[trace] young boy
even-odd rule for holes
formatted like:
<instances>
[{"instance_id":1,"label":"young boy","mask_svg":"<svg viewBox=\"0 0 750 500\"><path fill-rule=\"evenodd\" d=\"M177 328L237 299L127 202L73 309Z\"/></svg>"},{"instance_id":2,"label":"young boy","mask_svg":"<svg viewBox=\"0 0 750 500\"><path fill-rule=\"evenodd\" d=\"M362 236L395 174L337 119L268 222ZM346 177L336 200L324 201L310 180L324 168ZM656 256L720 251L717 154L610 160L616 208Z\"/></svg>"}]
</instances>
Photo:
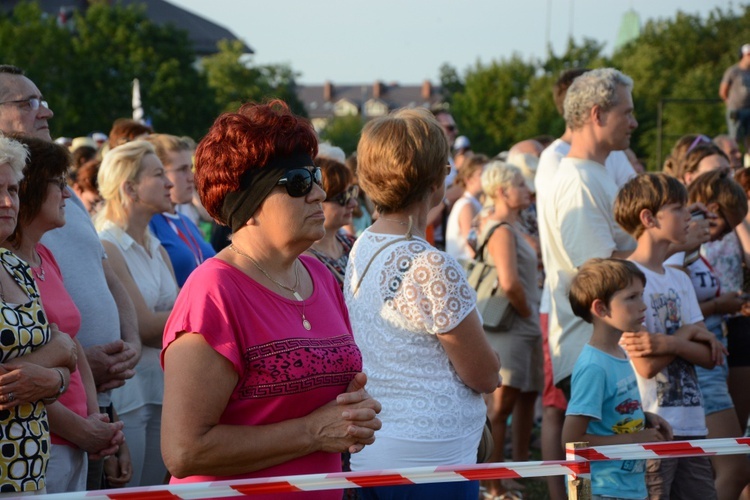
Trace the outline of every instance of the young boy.
<instances>
[{"instance_id":1,"label":"young boy","mask_svg":"<svg viewBox=\"0 0 750 500\"><path fill-rule=\"evenodd\" d=\"M615 220L637 240L637 248L629 257L647 277L643 295L646 303L645 330L622 334L621 345L627 350L636 373L644 410L651 411L663 417L671 425L675 440L701 439L707 434L703 404L694 365L711 369L718 363L722 363L724 348L706 328L690 278L682 271L664 265L670 245L685 243L690 216L686 207L687 191L679 181L664 174L641 174L627 183L617 195L614 206ZM716 499L711 464L708 457L647 460L646 481L650 499Z\"/></svg>"},{"instance_id":2,"label":"young boy","mask_svg":"<svg viewBox=\"0 0 750 500\"><path fill-rule=\"evenodd\" d=\"M571 284L569 299L574 314L593 325L593 334L578 358L573 370L571 386L572 390L563 428L563 442L586 441L592 446L662 441L672 439L670 426L657 415L646 413L642 410L635 373L619 343L622 332L640 331L646 309L642 294L647 279L634 263L617 259L591 259L582 266ZM647 495L644 460L591 462L592 492L595 498L645 499Z\"/></svg>"}]
</instances>

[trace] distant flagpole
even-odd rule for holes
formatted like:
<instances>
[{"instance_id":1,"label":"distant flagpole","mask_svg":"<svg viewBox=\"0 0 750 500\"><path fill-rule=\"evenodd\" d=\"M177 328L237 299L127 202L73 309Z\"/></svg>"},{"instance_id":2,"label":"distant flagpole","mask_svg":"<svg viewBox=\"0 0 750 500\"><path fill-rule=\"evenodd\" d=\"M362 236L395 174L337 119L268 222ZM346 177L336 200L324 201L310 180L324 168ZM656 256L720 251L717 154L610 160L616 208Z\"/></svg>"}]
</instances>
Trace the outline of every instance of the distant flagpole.
<instances>
[{"instance_id":1,"label":"distant flagpole","mask_svg":"<svg viewBox=\"0 0 750 500\"><path fill-rule=\"evenodd\" d=\"M141 100L139 78L134 78L132 86L132 107L133 111L132 118L138 122L143 123L144 112Z\"/></svg>"}]
</instances>

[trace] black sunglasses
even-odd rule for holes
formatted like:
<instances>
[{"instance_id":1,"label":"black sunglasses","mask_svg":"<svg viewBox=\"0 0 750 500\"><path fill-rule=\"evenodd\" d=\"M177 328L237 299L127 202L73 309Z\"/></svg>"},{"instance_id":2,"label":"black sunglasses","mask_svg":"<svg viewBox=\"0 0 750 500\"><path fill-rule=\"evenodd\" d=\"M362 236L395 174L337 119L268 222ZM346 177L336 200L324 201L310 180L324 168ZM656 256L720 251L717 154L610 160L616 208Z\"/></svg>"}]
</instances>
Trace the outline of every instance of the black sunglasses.
<instances>
[{"instance_id":1,"label":"black sunglasses","mask_svg":"<svg viewBox=\"0 0 750 500\"><path fill-rule=\"evenodd\" d=\"M312 189L313 183L322 186L322 176L320 167L306 167L291 169L278 181L277 185L285 185L288 194L292 197L303 197L310 193Z\"/></svg>"},{"instance_id":2,"label":"black sunglasses","mask_svg":"<svg viewBox=\"0 0 750 500\"><path fill-rule=\"evenodd\" d=\"M323 201L330 202L335 202L343 207L347 206L350 200L356 199L359 193L359 187L356 185L352 185L347 189L339 194Z\"/></svg>"}]
</instances>

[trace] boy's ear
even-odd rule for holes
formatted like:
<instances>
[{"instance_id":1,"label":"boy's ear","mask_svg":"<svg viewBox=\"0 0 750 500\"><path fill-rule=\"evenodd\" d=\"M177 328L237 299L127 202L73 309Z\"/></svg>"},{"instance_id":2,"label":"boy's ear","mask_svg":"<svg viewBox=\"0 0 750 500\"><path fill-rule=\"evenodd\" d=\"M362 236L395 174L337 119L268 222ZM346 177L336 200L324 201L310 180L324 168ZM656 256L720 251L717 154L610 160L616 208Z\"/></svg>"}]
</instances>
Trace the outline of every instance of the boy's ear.
<instances>
[{"instance_id":1,"label":"boy's ear","mask_svg":"<svg viewBox=\"0 0 750 500\"><path fill-rule=\"evenodd\" d=\"M592 315L601 318L609 316L609 309L606 303L600 299L596 298L592 303L591 307L591 311Z\"/></svg>"},{"instance_id":2,"label":"boy's ear","mask_svg":"<svg viewBox=\"0 0 750 500\"><path fill-rule=\"evenodd\" d=\"M657 223L656 218L652 211L645 208L640 211L639 215L639 219L642 225L647 228L655 227Z\"/></svg>"}]
</instances>

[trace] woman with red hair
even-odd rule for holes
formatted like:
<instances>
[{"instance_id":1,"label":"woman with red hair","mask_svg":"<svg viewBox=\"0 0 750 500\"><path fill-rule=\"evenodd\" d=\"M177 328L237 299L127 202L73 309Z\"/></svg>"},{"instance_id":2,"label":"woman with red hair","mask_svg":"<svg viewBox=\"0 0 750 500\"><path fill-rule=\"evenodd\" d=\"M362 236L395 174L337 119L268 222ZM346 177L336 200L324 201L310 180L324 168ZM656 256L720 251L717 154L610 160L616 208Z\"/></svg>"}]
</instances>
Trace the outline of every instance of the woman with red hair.
<instances>
[{"instance_id":1,"label":"woman with red hair","mask_svg":"<svg viewBox=\"0 0 750 500\"><path fill-rule=\"evenodd\" d=\"M193 272L184 285L165 328L162 357L165 374L165 391L162 436L162 452L175 483L341 471L340 452L357 452L374 441L374 431L380 428L380 405L365 392L366 377L361 372L361 355L353 339L347 312L337 281L318 260L301 254L324 235L323 200L320 170L312 163L318 146L311 124L293 115L281 100L262 105L246 104L237 112L220 115L198 147L195 160L195 183L204 206L216 221L232 228L232 243ZM341 498L341 492L302 492L300 498Z\"/></svg>"}]
</instances>

